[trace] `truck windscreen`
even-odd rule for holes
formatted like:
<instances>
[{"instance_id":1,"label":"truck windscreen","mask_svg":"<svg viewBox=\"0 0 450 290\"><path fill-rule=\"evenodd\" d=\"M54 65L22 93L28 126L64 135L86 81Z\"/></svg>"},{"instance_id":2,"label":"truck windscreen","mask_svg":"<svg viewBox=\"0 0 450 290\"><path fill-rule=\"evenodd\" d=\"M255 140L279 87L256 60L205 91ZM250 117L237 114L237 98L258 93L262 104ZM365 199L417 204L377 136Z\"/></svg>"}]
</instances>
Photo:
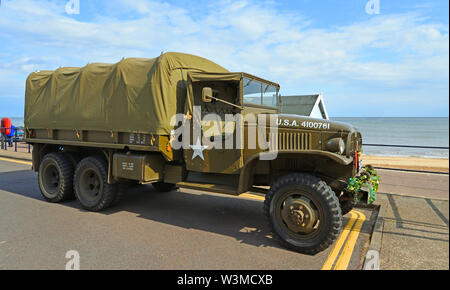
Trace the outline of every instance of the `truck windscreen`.
<instances>
[{"instance_id":1,"label":"truck windscreen","mask_svg":"<svg viewBox=\"0 0 450 290\"><path fill-rule=\"evenodd\" d=\"M254 104L277 107L278 92L277 87L252 79L244 77L243 82L243 99L244 103Z\"/></svg>"}]
</instances>

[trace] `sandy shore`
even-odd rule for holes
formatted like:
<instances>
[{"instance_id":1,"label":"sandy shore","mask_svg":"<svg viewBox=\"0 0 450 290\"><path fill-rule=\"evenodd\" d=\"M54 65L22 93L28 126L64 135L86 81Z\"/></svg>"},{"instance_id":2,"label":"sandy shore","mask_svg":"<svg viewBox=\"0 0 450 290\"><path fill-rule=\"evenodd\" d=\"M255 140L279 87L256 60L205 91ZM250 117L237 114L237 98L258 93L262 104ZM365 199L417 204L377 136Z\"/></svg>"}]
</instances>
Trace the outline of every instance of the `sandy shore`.
<instances>
[{"instance_id":1,"label":"sandy shore","mask_svg":"<svg viewBox=\"0 0 450 290\"><path fill-rule=\"evenodd\" d=\"M377 167L396 168L427 171L449 172L449 159L433 158L407 157L395 157L379 156L363 155L362 159L364 165L370 164Z\"/></svg>"}]
</instances>

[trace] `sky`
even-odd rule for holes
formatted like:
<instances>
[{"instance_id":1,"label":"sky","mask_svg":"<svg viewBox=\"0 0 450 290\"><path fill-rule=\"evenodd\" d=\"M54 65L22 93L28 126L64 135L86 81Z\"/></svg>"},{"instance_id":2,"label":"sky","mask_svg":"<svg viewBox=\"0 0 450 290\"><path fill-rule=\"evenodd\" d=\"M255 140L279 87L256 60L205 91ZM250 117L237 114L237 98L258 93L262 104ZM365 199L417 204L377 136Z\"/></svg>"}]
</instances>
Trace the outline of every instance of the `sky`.
<instances>
[{"instance_id":1,"label":"sky","mask_svg":"<svg viewBox=\"0 0 450 290\"><path fill-rule=\"evenodd\" d=\"M32 72L38 70L53 70L63 66L80 67L92 62L116 63L124 57L155 57L170 51L194 54L210 59L231 71L246 72L279 83L282 95L323 93L330 117L449 117L449 2L441 0L302 0L280 1L227 0L209 1L168 0L164 1L150 0L1 0L0 9L0 116L18 117L23 116L26 77ZM76 5L66 5L79 1L79 12Z\"/></svg>"}]
</instances>

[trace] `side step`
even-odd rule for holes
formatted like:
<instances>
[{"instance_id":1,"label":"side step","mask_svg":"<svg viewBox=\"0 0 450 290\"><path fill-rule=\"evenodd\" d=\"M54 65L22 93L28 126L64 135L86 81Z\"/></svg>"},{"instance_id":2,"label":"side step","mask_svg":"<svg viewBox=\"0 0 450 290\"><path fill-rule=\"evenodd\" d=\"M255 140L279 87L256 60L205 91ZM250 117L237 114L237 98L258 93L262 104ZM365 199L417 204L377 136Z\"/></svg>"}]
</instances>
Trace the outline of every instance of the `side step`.
<instances>
[{"instance_id":1,"label":"side step","mask_svg":"<svg viewBox=\"0 0 450 290\"><path fill-rule=\"evenodd\" d=\"M214 184L203 183L193 182L180 182L176 184L178 187L210 192L226 194L231 195L238 195L236 187L228 185ZM258 187L253 187L248 191L241 194L250 193L256 193L263 196L266 194L268 190L264 188Z\"/></svg>"}]
</instances>

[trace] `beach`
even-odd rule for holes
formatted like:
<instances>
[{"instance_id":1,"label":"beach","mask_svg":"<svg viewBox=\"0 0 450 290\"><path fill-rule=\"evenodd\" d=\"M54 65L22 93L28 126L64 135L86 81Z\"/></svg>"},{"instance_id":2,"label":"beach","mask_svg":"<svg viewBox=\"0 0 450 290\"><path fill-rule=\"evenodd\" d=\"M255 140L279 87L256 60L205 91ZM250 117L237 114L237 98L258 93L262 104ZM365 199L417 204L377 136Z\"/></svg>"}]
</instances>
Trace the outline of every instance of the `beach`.
<instances>
[{"instance_id":1,"label":"beach","mask_svg":"<svg viewBox=\"0 0 450 290\"><path fill-rule=\"evenodd\" d=\"M375 167L395 168L402 169L415 170L426 171L449 172L449 158L434 158L412 157L397 157L385 156L363 155L362 160L364 165L371 165Z\"/></svg>"}]
</instances>

